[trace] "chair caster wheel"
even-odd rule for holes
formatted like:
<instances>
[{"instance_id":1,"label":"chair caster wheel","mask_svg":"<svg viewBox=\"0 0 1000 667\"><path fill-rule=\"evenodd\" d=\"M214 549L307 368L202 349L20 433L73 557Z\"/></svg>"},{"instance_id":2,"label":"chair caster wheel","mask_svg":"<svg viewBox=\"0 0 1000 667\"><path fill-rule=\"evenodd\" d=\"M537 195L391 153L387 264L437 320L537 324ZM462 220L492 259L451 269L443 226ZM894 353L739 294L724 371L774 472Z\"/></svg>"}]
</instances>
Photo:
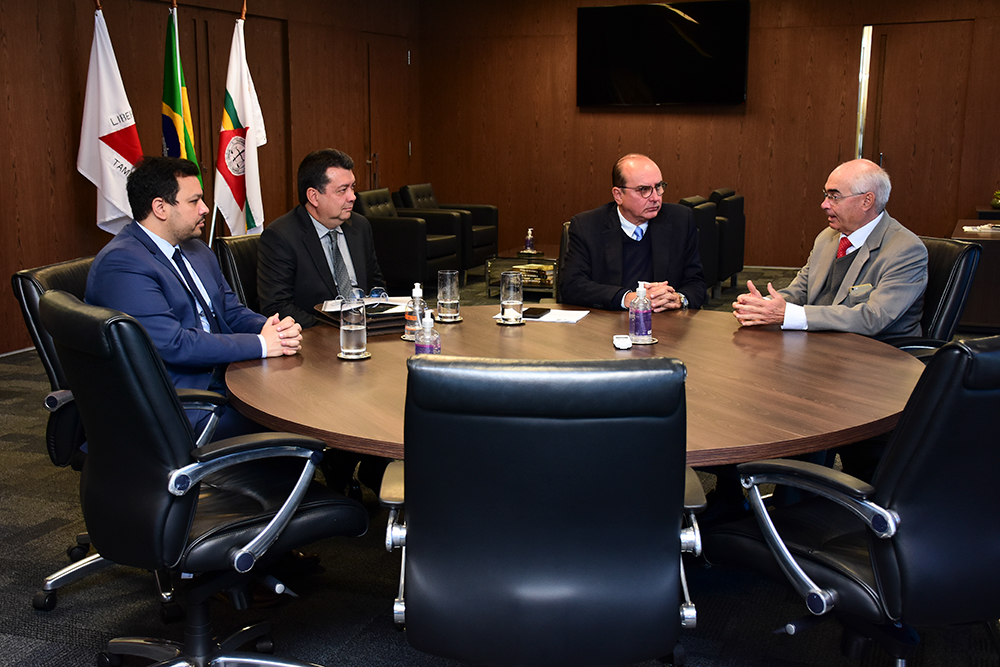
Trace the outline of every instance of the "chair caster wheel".
<instances>
[{"instance_id":1,"label":"chair caster wheel","mask_svg":"<svg viewBox=\"0 0 1000 667\"><path fill-rule=\"evenodd\" d=\"M90 549L90 545L85 545L77 544L66 549L67 555L72 562L78 562L87 556Z\"/></svg>"},{"instance_id":2,"label":"chair caster wheel","mask_svg":"<svg viewBox=\"0 0 1000 667\"><path fill-rule=\"evenodd\" d=\"M57 590L45 591L47 590L40 590L33 596L32 604L35 609L43 611L51 611L56 607L57 601Z\"/></svg>"},{"instance_id":3,"label":"chair caster wheel","mask_svg":"<svg viewBox=\"0 0 1000 667\"><path fill-rule=\"evenodd\" d=\"M105 651L98 653L96 661L97 667L120 667L122 664L122 656Z\"/></svg>"},{"instance_id":4,"label":"chair caster wheel","mask_svg":"<svg viewBox=\"0 0 1000 667\"><path fill-rule=\"evenodd\" d=\"M170 602L162 602L160 610L161 621L165 624L171 624L181 621L184 617L184 608L177 602L172 601Z\"/></svg>"},{"instance_id":5,"label":"chair caster wheel","mask_svg":"<svg viewBox=\"0 0 1000 667\"><path fill-rule=\"evenodd\" d=\"M254 650L258 653L265 654L273 654L274 650L274 643L272 638L268 635L264 635L256 639L254 646Z\"/></svg>"}]
</instances>

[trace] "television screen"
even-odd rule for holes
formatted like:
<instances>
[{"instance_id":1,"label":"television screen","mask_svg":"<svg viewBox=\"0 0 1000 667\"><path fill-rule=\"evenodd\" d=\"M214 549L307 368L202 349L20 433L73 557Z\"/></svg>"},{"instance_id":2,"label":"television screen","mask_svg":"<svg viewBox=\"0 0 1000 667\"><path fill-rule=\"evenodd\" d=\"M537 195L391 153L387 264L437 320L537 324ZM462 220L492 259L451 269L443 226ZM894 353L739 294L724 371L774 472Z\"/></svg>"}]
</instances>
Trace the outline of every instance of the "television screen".
<instances>
[{"instance_id":1,"label":"television screen","mask_svg":"<svg viewBox=\"0 0 1000 667\"><path fill-rule=\"evenodd\" d=\"M749 0L716 0L657 4L578 8L577 55L577 103L579 107L604 106L649 106L675 104L745 104L749 37Z\"/></svg>"}]
</instances>

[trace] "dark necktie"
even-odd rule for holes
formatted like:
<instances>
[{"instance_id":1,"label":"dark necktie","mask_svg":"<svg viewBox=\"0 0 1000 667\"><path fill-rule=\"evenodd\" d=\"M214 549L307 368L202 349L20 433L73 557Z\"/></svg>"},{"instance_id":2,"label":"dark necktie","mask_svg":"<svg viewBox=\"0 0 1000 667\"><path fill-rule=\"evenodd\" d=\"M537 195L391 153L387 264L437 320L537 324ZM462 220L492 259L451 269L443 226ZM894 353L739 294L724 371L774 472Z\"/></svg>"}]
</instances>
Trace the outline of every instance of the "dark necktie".
<instances>
[{"instance_id":1,"label":"dark necktie","mask_svg":"<svg viewBox=\"0 0 1000 667\"><path fill-rule=\"evenodd\" d=\"M335 231L331 230L325 237L327 245L333 264L334 276L339 295L346 299L351 294L352 284L343 255L341 254L337 240Z\"/></svg>"},{"instance_id":2,"label":"dark necktie","mask_svg":"<svg viewBox=\"0 0 1000 667\"><path fill-rule=\"evenodd\" d=\"M220 329L213 313L190 273L184 260L184 255L178 247L173 254L173 259L178 267L185 282L189 290L194 296L201 308L209 325L211 333L219 333Z\"/></svg>"},{"instance_id":3,"label":"dark necktie","mask_svg":"<svg viewBox=\"0 0 1000 667\"><path fill-rule=\"evenodd\" d=\"M837 253L837 259L844 257L847 253L847 251L852 245L847 236L843 236L840 240Z\"/></svg>"}]
</instances>

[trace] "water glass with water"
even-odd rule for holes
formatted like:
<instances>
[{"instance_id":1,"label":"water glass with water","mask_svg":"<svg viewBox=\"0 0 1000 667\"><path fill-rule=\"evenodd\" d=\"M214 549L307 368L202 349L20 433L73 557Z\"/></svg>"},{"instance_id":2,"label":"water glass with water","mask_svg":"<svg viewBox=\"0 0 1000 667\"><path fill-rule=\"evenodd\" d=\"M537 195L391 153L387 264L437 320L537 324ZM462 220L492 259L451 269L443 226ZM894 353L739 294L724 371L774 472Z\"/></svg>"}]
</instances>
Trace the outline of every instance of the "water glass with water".
<instances>
[{"instance_id":1,"label":"water glass with water","mask_svg":"<svg viewBox=\"0 0 1000 667\"><path fill-rule=\"evenodd\" d=\"M522 320L523 300L523 275L518 271L510 271L501 273L500 299L501 303L501 324L520 324Z\"/></svg>"},{"instance_id":2,"label":"water glass with water","mask_svg":"<svg viewBox=\"0 0 1000 667\"><path fill-rule=\"evenodd\" d=\"M460 319L459 287L459 274L457 270L439 270L438 275L437 306L437 320L444 322L453 322Z\"/></svg>"},{"instance_id":3,"label":"water glass with water","mask_svg":"<svg viewBox=\"0 0 1000 667\"><path fill-rule=\"evenodd\" d=\"M342 301L340 312L340 335L341 357L346 358L361 358L365 356L367 351L366 346L367 342L366 327L366 313L364 300L352 298Z\"/></svg>"}]
</instances>

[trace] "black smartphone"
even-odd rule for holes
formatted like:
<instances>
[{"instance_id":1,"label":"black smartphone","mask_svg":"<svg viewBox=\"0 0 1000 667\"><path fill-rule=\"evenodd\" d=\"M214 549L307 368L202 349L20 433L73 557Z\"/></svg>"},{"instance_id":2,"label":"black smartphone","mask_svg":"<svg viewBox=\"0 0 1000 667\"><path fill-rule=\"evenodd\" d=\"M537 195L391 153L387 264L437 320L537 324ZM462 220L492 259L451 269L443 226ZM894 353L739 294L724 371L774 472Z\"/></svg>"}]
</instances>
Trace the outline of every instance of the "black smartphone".
<instances>
[{"instance_id":1,"label":"black smartphone","mask_svg":"<svg viewBox=\"0 0 1000 667\"><path fill-rule=\"evenodd\" d=\"M525 319L538 319L550 312L550 309L546 308L536 307L529 307L523 311L522 317Z\"/></svg>"}]
</instances>

